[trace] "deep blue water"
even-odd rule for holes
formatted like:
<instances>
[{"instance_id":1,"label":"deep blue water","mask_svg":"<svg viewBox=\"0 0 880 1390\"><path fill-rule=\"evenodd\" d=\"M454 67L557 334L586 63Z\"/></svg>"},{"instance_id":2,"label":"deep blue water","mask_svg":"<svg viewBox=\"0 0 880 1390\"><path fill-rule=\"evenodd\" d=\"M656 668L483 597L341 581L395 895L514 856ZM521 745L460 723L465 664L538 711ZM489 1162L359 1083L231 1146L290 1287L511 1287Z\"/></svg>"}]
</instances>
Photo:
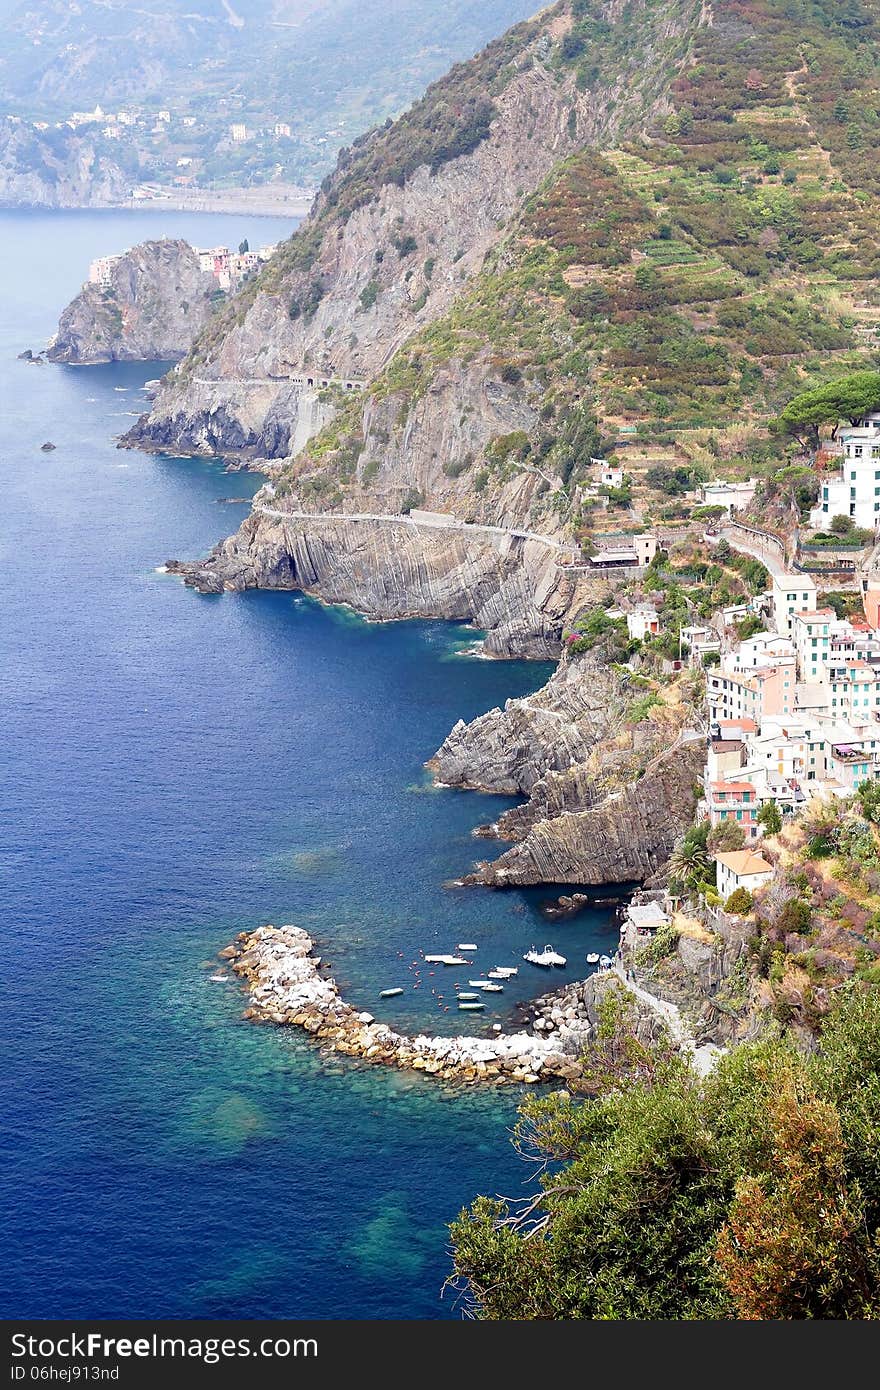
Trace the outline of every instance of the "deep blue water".
<instances>
[{"instance_id":1,"label":"deep blue water","mask_svg":"<svg viewBox=\"0 0 880 1390\"><path fill-rule=\"evenodd\" d=\"M4 940L0 1120L0 1316L452 1317L439 1289L449 1269L445 1224L479 1191L519 1192L526 1175L507 1142L516 1097L446 1091L418 1078L320 1058L299 1035L243 1022L240 989L209 982L207 967L236 931L270 920L299 922L315 934L352 997L398 1022L441 1029L461 1023L430 991L450 989L424 972L419 990L409 966L419 949L477 940L483 969L549 939L582 964L586 948L613 940L607 911L548 929L536 911L541 894L448 891L442 884L497 847L469 833L508 804L504 799L430 789L422 766L452 725L543 682L547 666L474 660L461 655L475 634L438 623L372 625L289 594L199 597L156 569L170 556L197 556L239 523L247 507L217 499L251 494L259 480L200 462L117 451L113 439L143 402L138 390L156 367L60 368L22 364L15 354L46 339L92 256L164 231L204 242L276 239L279 223L231 218L114 214L0 214L4 255L0 264L0 561L0 710L0 886ZM377 990L400 980L408 992L379 1011ZM518 992L539 993L547 977L523 967ZM485 1022L508 1015L514 990Z\"/></svg>"}]
</instances>

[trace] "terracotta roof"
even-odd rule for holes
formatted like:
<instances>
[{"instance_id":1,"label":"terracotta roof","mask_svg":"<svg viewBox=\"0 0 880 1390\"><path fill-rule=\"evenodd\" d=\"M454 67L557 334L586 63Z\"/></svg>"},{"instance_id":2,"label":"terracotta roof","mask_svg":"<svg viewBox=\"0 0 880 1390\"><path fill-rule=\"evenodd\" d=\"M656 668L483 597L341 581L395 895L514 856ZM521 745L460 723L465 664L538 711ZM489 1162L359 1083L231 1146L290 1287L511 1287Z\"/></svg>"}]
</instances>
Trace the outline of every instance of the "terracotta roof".
<instances>
[{"instance_id":1,"label":"terracotta roof","mask_svg":"<svg viewBox=\"0 0 880 1390\"><path fill-rule=\"evenodd\" d=\"M771 873L774 867L759 854L752 850L741 850L718 854L715 861L723 865L736 876L740 877Z\"/></svg>"},{"instance_id":2,"label":"terracotta roof","mask_svg":"<svg viewBox=\"0 0 880 1390\"><path fill-rule=\"evenodd\" d=\"M747 791L751 792L755 790L753 784L748 782L736 781L727 782L722 780L710 783L710 785L713 791Z\"/></svg>"}]
</instances>

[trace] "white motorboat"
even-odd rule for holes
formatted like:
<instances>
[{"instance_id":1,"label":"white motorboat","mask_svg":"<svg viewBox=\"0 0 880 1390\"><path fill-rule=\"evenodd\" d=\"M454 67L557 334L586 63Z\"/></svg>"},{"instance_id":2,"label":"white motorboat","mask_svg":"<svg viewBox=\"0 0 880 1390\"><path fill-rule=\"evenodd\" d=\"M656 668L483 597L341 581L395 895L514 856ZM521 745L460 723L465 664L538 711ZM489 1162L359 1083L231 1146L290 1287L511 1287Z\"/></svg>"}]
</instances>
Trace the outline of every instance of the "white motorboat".
<instances>
[{"instance_id":1,"label":"white motorboat","mask_svg":"<svg viewBox=\"0 0 880 1390\"><path fill-rule=\"evenodd\" d=\"M508 978L515 977L518 973L518 967L508 967L496 966L494 970L489 972L490 977Z\"/></svg>"},{"instance_id":2,"label":"white motorboat","mask_svg":"<svg viewBox=\"0 0 880 1390\"><path fill-rule=\"evenodd\" d=\"M380 991L379 998L388 998L397 996L403 994L404 991L402 987L395 987Z\"/></svg>"},{"instance_id":3,"label":"white motorboat","mask_svg":"<svg viewBox=\"0 0 880 1390\"><path fill-rule=\"evenodd\" d=\"M487 979L477 979L475 980L469 980L468 984L471 988L478 989L485 989L492 983Z\"/></svg>"},{"instance_id":4,"label":"white motorboat","mask_svg":"<svg viewBox=\"0 0 880 1390\"><path fill-rule=\"evenodd\" d=\"M607 970L611 968L613 962L611 957L603 953L599 960L600 969Z\"/></svg>"},{"instance_id":5,"label":"white motorboat","mask_svg":"<svg viewBox=\"0 0 880 1390\"><path fill-rule=\"evenodd\" d=\"M457 950L464 952L472 952L478 949L477 945L474 943L458 943Z\"/></svg>"},{"instance_id":6,"label":"white motorboat","mask_svg":"<svg viewBox=\"0 0 880 1390\"><path fill-rule=\"evenodd\" d=\"M503 986L502 984L487 982L483 987L484 992L503 992Z\"/></svg>"},{"instance_id":7,"label":"white motorboat","mask_svg":"<svg viewBox=\"0 0 880 1390\"><path fill-rule=\"evenodd\" d=\"M479 993L475 992L459 991L457 997L461 1001L472 1001L480 999Z\"/></svg>"},{"instance_id":8,"label":"white motorboat","mask_svg":"<svg viewBox=\"0 0 880 1390\"><path fill-rule=\"evenodd\" d=\"M598 952L592 952L586 955L586 962L591 965L595 965L599 963L600 957Z\"/></svg>"},{"instance_id":9,"label":"white motorboat","mask_svg":"<svg viewBox=\"0 0 880 1390\"><path fill-rule=\"evenodd\" d=\"M209 977L212 982L220 983L229 981L230 977L227 973L218 972L218 973L213 974Z\"/></svg>"},{"instance_id":10,"label":"white motorboat","mask_svg":"<svg viewBox=\"0 0 880 1390\"><path fill-rule=\"evenodd\" d=\"M483 1001L467 1001L463 1002L459 1002L458 1005L459 1010L479 1011L485 1009L485 1005Z\"/></svg>"},{"instance_id":11,"label":"white motorboat","mask_svg":"<svg viewBox=\"0 0 880 1390\"><path fill-rule=\"evenodd\" d=\"M547 944L542 951L538 951L533 947L524 955L523 959L528 962L541 967L565 967L567 963L566 958L555 951L552 946Z\"/></svg>"},{"instance_id":12,"label":"white motorboat","mask_svg":"<svg viewBox=\"0 0 880 1390\"><path fill-rule=\"evenodd\" d=\"M424 956L424 960L428 963L441 964L445 966L452 966L463 965L468 963L463 957L446 954L429 954Z\"/></svg>"}]
</instances>

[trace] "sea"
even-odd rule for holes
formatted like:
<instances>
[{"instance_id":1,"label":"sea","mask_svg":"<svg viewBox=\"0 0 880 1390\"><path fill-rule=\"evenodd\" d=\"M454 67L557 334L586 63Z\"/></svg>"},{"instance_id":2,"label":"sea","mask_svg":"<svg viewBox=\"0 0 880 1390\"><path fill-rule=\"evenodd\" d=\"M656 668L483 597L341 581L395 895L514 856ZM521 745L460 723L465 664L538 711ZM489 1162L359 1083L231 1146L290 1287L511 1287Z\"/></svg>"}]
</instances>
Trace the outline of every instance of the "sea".
<instances>
[{"instance_id":1,"label":"sea","mask_svg":"<svg viewBox=\"0 0 880 1390\"><path fill-rule=\"evenodd\" d=\"M143 387L168 364L73 367L27 364L18 353L43 347L92 259L162 234L204 245L275 242L294 228L289 221L180 213L0 211L0 920L3 931L0 1118L0 1317L454 1319L463 1311L450 1290L449 1222L480 1193L524 1196L535 1176L511 1146L518 1094L444 1087L419 1076L326 1057L298 1032L244 1021L245 994L237 983L212 981L218 953L239 932L267 922L300 924L314 936L348 998L399 1027L442 1032L510 1027L515 1004L548 988L548 974L521 962L524 950L550 942L570 959L553 983L588 973L584 954L612 946L616 932L608 905L550 926L539 910L552 889L498 892L446 885L502 845L471 836L474 826L496 818L512 799L434 787L423 766L454 724L538 688L550 674L549 664L476 659L477 631L444 622L373 623L290 592L198 596L162 570L167 558L197 558L241 522L261 478L208 461L119 450L115 440L147 405ZM477 1021L450 1008L453 971L426 969L420 953L450 949L474 941L480 973L496 964L519 964L519 974ZM379 990L400 986L404 994L380 1001Z\"/></svg>"}]
</instances>

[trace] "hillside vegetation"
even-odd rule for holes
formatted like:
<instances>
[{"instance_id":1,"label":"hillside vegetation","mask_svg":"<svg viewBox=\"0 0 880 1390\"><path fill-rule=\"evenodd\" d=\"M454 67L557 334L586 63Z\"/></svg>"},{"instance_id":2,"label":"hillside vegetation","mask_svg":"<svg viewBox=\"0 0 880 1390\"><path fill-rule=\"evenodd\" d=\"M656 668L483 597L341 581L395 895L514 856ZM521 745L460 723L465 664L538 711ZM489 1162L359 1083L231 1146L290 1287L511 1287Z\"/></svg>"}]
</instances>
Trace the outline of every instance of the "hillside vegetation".
<instances>
[{"instance_id":1,"label":"hillside vegetation","mask_svg":"<svg viewBox=\"0 0 880 1390\"><path fill-rule=\"evenodd\" d=\"M400 430L442 374L479 362L482 379L508 382L535 409L532 428L489 440L469 459L445 460L458 471L451 495L479 508L517 465L537 466L558 483L552 506L576 517L576 486L596 449L647 440L647 467L670 446L685 466L714 438L735 475L745 444L753 465L765 450L767 421L802 387L878 360L880 225L873 189L879 175L870 154L878 126L878 4L839 5L829 0L725 0L710 7L711 24L700 24L700 9L681 3L661 7L685 28L651 50L666 57L651 73L635 72L646 23L657 23L658 4L607 6L574 0L569 30L552 43L546 66L558 75L574 71L578 89L601 83L633 103L632 83L651 82L665 94L654 119L632 130L621 113L618 135L568 156L523 202L481 271L465 285L449 311L410 338L371 386L373 400L394 399ZM503 58L536 31L525 24L494 50L492 82L478 59L435 87L410 117L342 159L317 222L292 241L288 255L298 261L325 225L421 161L435 166L457 143L478 141L507 68ZM354 441L366 465L372 456L368 416L361 403L351 403L311 455L331 472L336 440ZM342 492L361 481L348 450L333 482ZM434 115L453 95L462 126L434 126ZM439 132L431 144L425 122Z\"/></svg>"}]
</instances>

